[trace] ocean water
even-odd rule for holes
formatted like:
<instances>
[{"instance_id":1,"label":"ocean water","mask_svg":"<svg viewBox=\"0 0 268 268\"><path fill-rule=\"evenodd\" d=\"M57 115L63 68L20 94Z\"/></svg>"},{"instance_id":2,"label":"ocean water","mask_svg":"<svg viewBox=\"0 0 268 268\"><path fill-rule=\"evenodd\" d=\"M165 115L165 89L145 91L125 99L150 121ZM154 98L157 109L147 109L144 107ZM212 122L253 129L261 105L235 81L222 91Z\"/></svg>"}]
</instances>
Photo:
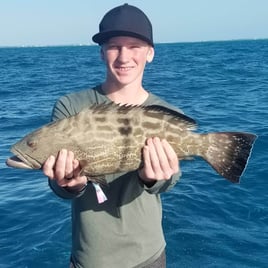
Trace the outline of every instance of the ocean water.
<instances>
[{"instance_id":1,"label":"ocean water","mask_svg":"<svg viewBox=\"0 0 268 268\"><path fill-rule=\"evenodd\" d=\"M233 184L219 176L201 159L180 162L183 175L179 183L169 192L162 195L163 203L163 225L167 242L167 266L172 268L235 267L243 268L268 267L268 76L268 40L245 40L238 41L162 44L156 45L156 55L154 61L147 67L144 79L144 87L180 108L199 123L198 132L219 131L243 131L255 133L258 137L246 170L240 184ZM27 133L48 122L53 105L57 98L66 93L94 86L102 81L104 74L104 68L99 56L99 49L95 46L72 46L64 47L0 48L0 194L0 268L45 268L49 267L58 268L68 267L71 234L70 213L70 203L55 196L47 185L47 180L40 171L15 170L6 166L5 161L11 154L9 150L10 146Z\"/></svg>"}]
</instances>

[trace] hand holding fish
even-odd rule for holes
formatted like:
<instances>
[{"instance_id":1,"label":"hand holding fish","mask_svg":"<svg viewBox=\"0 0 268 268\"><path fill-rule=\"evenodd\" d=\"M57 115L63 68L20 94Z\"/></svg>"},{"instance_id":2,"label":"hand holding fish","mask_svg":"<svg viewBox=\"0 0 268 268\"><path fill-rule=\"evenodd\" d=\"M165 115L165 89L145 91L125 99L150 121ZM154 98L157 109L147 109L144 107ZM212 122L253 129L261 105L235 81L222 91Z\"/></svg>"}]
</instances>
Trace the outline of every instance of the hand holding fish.
<instances>
[{"instance_id":1,"label":"hand holding fish","mask_svg":"<svg viewBox=\"0 0 268 268\"><path fill-rule=\"evenodd\" d=\"M143 154L144 164L143 168L138 170L139 176L142 180L148 183L154 182L158 180L166 180L170 179L172 175L179 172L178 158L175 152L169 143L165 139L161 140L156 137L147 139L146 144L143 148Z\"/></svg>"},{"instance_id":2,"label":"hand holding fish","mask_svg":"<svg viewBox=\"0 0 268 268\"><path fill-rule=\"evenodd\" d=\"M53 180L56 180L58 185L62 187L68 187L74 191L78 191L84 188L87 183L87 179L86 176L80 176L81 169L78 160L74 159L74 154L72 151L68 151L62 148L59 152L56 158L54 156L50 156L45 162L43 166L43 171L46 176Z\"/></svg>"}]
</instances>

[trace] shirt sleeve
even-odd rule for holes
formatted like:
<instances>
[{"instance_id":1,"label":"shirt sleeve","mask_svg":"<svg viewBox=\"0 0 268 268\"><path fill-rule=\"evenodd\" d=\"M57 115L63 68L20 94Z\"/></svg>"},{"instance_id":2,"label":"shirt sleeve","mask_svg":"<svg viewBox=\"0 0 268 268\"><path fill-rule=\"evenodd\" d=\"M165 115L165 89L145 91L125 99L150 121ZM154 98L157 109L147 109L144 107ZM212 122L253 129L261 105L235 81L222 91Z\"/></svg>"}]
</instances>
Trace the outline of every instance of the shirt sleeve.
<instances>
[{"instance_id":1,"label":"shirt sleeve","mask_svg":"<svg viewBox=\"0 0 268 268\"><path fill-rule=\"evenodd\" d=\"M172 189L179 180L181 176L181 172L179 170L179 172L173 175L169 180L165 180L157 181L156 182L152 187L148 187L140 178L140 182L142 186L148 193L153 194L158 194L169 191L171 189Z\"/></svg>"},{"instance_id":2,"label":"shirt sleeve","mask_svg":"<svg viewBox=\"0 0 268 268\"><path fill-rule=\"evenodd\" d=\"M52 121L54 121L68 117L69 117L74 114L74 112L70 101L67 96L63 96L58 100L54 106L52 113L51 120Z\"/></svg>"},{"instance_id":3,"label":"shirt sleeve","mask_svg":"<svg viewBox=\"0 0 268 268\"><path fill-rule=\"evenodd\" d=\"M67 190L67 188L61 187L53 180L48 179L48 183L53 192L58 196L64 199L72 199L78 197L79 197L85 192L86 186L82 191L78 192L72 192Z\"/></svg>"}]
</instances>

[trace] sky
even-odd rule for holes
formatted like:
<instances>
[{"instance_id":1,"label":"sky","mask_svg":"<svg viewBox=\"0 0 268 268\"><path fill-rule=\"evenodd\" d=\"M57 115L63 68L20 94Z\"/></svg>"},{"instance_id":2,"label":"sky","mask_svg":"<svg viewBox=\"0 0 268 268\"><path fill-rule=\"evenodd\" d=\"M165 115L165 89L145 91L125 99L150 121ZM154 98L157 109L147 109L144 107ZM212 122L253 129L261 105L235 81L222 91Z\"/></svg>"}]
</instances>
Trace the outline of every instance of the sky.
<instances>
[{"instance_id":1,"label":"sky","mask_svg":"<svg viewBox=\"0 0 268 268\"><path fill-rule=\"evenodd\" d=\"M91 37L98 32L98 25L104 14L112 8L125 3L137 6L145 12L150 19L153 25L154 37L155 43L186 42L225 40L250 39L268 39L268 0L152 0L137 0L121 1L113 0L101 1L79 0L0 0L0 46L31 46L92 44Z\"/></svg>"}]
</instances>

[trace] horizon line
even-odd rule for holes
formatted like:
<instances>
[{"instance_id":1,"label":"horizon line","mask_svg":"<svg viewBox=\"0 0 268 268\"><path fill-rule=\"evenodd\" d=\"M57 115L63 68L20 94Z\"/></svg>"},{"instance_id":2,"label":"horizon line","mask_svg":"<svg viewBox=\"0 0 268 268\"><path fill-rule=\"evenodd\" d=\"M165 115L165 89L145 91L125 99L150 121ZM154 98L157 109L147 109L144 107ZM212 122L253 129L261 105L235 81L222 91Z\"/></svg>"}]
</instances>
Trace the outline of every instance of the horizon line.
<instances>
[{"instance_id":1,"label":"horizon line","mask_svg":"<svg viewBox=\"0 0 268 268\"><path fill-rule=\"evenodd\" d=\"M173 41L161 42L157 42L153 43L156 45L167 44L174 44L193 43L202 43L217 42L221 42L240 41L255 41L268 40L268 38L240 38L236 39L221 39L217 40L217 39L213 40L209 40L189 41ZM32 48L37 47L35 48L42 47L55 47L82 46L99 46L98 44L92 43L85 44L79 43L75 43L71 44L51 44L29 45L0 45L0 48Z\"/></svg>"}]
</instances>

